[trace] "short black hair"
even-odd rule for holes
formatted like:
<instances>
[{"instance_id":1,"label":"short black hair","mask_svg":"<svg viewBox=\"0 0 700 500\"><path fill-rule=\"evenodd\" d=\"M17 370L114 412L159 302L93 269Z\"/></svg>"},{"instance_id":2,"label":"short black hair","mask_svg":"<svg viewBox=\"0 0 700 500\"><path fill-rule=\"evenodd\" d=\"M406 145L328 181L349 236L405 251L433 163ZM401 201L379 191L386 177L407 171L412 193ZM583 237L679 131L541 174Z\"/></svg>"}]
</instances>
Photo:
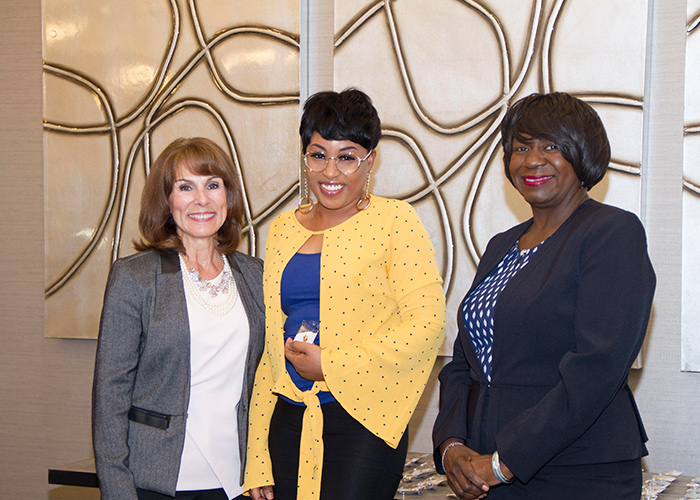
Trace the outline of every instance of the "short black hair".
<instances>
[{"instance_id":1,"label":"short black hair","mask_svg":"<svg viewBox=\"0 0 700 500\"><path fill-rule=\"evenodd\" d=\"M588 190L600 181L604 176L609 164L611 153L607 134L600 118L594 109L582 100L563 92L544 94L534 93L516 102L507 112L501 124L503 155L506 176L512 182L509 171L509 164L511 159L514 139L524 142L534 138L547 140L556 144L563 156L572 166L583 187Z\"/></svg>"},{"instance_id":2,"label":"short black hair","mask_svg":"<svg viewBox=\"0 0 700 500\"><path fill-rule=\"evenodd\" d=\"M369 96L356 88L350 88L340 92L326 91L317 93L308 98L304 105L304 109L299 130L302 142L302 152L305 154L314 132L318 132L325 140L348 140L360 145L369 151L376 147L381 137L381 125L378 113Z\"/></svg>"}]
</instances>

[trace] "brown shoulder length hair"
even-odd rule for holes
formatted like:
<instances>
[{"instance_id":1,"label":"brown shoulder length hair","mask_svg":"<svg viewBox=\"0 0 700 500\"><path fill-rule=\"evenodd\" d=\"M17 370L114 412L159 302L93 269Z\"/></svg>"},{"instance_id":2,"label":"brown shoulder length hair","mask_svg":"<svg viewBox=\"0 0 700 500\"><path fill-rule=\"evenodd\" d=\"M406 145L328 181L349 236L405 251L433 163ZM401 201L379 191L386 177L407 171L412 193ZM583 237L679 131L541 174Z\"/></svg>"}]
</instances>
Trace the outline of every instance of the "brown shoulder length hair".
<instances>
[{"instance_id":1,"label":"brown shoulder length hair","mask_svg":"<svg viewBox=\"0 0 700 500\"><path fill-rule=\"evenodd\" d=\"M195 175L217 176L223 180L227 195L227 216L217 234L218 250L224 254L234 253L239 244L243 225L244 207L242 189L235 175L233 163L229 155L214 142L206 138L196 137L177 139L168 145L157 158L151 167L142 192L139 225L141 240L133 243L137 251L153 249L163 252L173 251L184 252L184 247L177 233L177 228L171 213L169 198L179 170L183 169Z\"/></svg>"}]
</instances>

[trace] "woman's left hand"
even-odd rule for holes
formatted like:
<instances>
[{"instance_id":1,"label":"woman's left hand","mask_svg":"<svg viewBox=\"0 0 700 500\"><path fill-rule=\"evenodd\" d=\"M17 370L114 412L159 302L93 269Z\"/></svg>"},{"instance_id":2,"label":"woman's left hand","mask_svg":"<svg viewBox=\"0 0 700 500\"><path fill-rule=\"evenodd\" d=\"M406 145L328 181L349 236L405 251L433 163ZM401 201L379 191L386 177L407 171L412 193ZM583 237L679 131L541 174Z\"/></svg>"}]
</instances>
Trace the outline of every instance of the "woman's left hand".
<instances>
[{"instance_id":1,"label":"woman's left hand","mask_svg":"<svg viewBox=\"0 0 700 500\"><path fill-rule=\"evenodd\" d=\"M296 370L303 378L313 381L320 381L324 380L321 364L321 348L314 344L294 341L289 337L285 344L285 356L292 364Z\"/></svg>"},{"instance_id":2,"label":"woman's left hand","mask_svg":"<svg viewBox=\"0 0 700 500\"><path fill-rule=\"evenodd\" d=\"M475 473L486 480L490 486L501 484L501 481L496 477L492 467L492 455L481 455L471 458L471 464ZM511 478L514 476L501 460L501 467L503 472L507 478Z\"/></svg>"}]
</instances>

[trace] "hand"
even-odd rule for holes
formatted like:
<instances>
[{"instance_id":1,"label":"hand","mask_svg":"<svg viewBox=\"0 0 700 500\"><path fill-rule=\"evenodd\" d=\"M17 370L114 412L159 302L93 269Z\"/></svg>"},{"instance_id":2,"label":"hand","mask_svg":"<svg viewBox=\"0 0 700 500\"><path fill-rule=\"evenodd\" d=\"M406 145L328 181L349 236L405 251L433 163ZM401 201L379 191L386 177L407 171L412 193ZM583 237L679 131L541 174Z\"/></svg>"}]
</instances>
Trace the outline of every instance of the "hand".
<instances>
[{"instance_id":1,"label":"hand","mask_svg":"<svg viewBox=\"0 0 700 500\"><path fill-rule=\"evenodd\" d=\"M320 381L324 380L321 364L321 348L314 344L294 341L289 337L285 344L285 358L290 361L296 370L303 378L313 381Z\"/></svg>"},{"instance_id":2,"label":"hand","mask_svg":"<svg viewBox=\"0 0 700 500\"><path fill-rule=\"evenodd\" d=\"M274 498L273 489L272 485L266 485L264 486L250 489L249 492L251 499L256 500L271 500Z\"/></svg>"},{"instance_id":3,"label":"hand","mask_svg":"<svg viewBox=\"0 0 700 500\"><path fill-rule=\"evenodd\" d=\"M481 455L471 458L471 463L475 473L486 480L490 486L501 484L501 482L495 475L492 465L492 455ZM513 476L513 475L508 468L504 466L503 462L501 460L501 469L508 479Z\"/></svg>"},{"instance_id":4,"label":"hand","mask_svg":"<svg viewBox=\"0 0 700 500\"><path fill-rule=\"evenodd\" d=\"M482 457L484 457L466 446L453 446L448 451L445 457L443 464L449 486L458 498L466 500L482 499L486 497L489 487L488 483L483 479L484 469L483 471ZM447 440L441 446L441 453L450 444L457 440ZM479 472L476 470L474 465L478 466ZM490 475L493 476L493 472L489 471ZM476 460L475 464L471 463Z\"/></svg>"}]
</instances>

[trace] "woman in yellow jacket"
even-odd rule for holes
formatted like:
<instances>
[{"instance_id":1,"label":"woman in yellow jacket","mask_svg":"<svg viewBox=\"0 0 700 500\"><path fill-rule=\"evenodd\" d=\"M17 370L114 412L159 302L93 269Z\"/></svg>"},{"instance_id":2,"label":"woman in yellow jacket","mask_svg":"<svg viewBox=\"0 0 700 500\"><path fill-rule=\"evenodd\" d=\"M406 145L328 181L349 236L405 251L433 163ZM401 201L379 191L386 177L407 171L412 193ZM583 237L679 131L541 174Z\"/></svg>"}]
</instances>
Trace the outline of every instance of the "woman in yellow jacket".
<instances>
[{"instance_id":1,"label":"woman in yellow jacket","mask_svg":"<svg viewBox=\"0 0 700 500\"><path fill-rule=\"evenodd\" d=\"M322 92L311 97L305 104L300 129L305 169L305 192L298 208L279 215L270 228L265 258L266 346L257 374L250 412L250 430L245 487L253 499L392 500L401 477L408 444L407 425L425 386L444 334L445 300L430 238L412 207L404 202L369 195L369 181L381 132L379 117L369 97L356 88L340 92ZM309 188L318 202L309 199Z\"/></svg>"}]
</instances>

